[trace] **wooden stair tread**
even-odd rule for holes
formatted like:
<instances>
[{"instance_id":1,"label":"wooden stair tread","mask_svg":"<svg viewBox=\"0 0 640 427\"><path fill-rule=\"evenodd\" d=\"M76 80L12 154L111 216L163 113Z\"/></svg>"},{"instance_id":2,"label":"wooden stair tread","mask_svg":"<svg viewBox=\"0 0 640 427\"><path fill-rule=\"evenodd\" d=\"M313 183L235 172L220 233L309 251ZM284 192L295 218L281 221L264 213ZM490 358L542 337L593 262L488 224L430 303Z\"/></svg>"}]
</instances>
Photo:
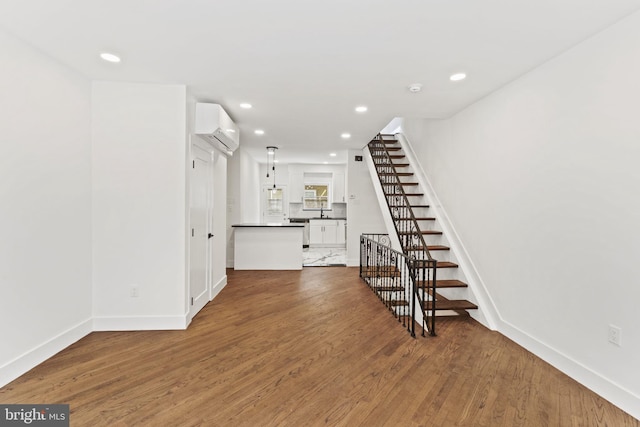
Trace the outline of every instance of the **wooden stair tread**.
<instances>
[{"instance_id":1,"label":"wooden stair tread","mask_svg":"<svg viewBox=\"0 0 640 427\"><path fill-rule=\"evenodd\" d=\"M377 175L384 176L391 176L395 175L400 176L412 176L415 174L411 172L401 172L393 173L381 172Z\"/></svg>"},{"instance_id":2,"label":"wooden stair tread","mask_svg":"<svg viewBox=\"0 0 640 427\"><path fill-rule=\"evenodd\" d=\"M372 266L370 267L366 267L362 268L361 275L363 277L400 277L400 272L398 268L394 266Z\"/></svg>"},{"instance_id":3,"label":"wooden stair tread","mask_svg":"<svg viewBox=\"0 0 640 427\"><path fill-rule=\"evenodd\" d=\"M409 304L407 301L403 300L392 300L388 301L388 303L389 305L394 307L403 306L408 306Z\"/></svg>"},{"instance_id":4,"label":"wooden stair tread","mask_svg":"<svg viewBox=\"0 0 640 427\"><path fill-rule=\"evenodd\" d=\"M406 290L403 287L399 286L372 286L372 289L376 291L377 292L402 292Z\"/></svg>"},{"instance_id":5,"label":"wooden stair tread","mask_svg":"<svg viewBox=\"0 0 640 427\"><path fill-rule=\"evenodd\" d=\"M469 286L466 283L456 279L436 279L436 289L445 288L466 288ZM419 286L425 286L424 281L418 281L417 284Z\"/></svg>"},{"instance_id":6,"label":"wooden stair tread","mask_svg":"<svg viewBox=\"0 0 640 427\"><path fill-rule=\"evenodd\" d=\"M437 219L434 217L416 217L415 220L420 221L433 221ZM395 222L396 221L413 221L413 219L411 218L393 218Z\"/></svg>"},{"instance_id":7,"label":"wooden stair tread","mask_svg":"<svg viewBox=\"0 0 640 427\"><path fill-rule=\"evenodd\" d=\"M424 230L420 232L420 234L427 235L442 235L443 233L442 231L434 230ZM402 235L411 235L415 233L411 232L400 232L397 234Z\"/></svg>"},{"instance_id":8,"label":"wooden stair tread","mask_svg":"<svg viewBox=\"0 0 640 427\"><path fill-rule=\"evenodd\" d=\"M389 155L388 157L392 159L401 159L407 157L404 155ZM372 158L376 159L379 158L387 158L387 156L383 154L384 155L380 155L376 154L377 155L372 155Z\"/></svg>"},{"instance_id":9,"label":"wooden stair tread","mask_svg":"<svg viewBox=\"0 0 640 427\"><path fill-rule=\"evenodd\" d=\"M404 194L408 197L415 196L424 196L424 193L406 193ZM403 194L399 193L385 193L386 196L400 196Z\"/></svg>"},{"instance_id":10,"label":"wooden stair tread","mask_svg":"<svg viewBox=\"0 0 640 427\"><path fill-rule=\"evenodd\" d=\"M446 261L437 261L437 268L458 268L458 265L452 262Z\"/></svg>"},{"instance_id":11,"label":"wooden stair tread","mask_svg":"<svg viewBox=\"0 0 640 427\"><path fill-rule=\"evenodd\" d=\"M427 249L430 251L446 251L450 250L450 248L446 246L442 245L427 245ZM409 247L405 249L408 251L423 251L424 247L420 246L416 246L414 247Z\"/></svg>"},{"instance_id":12,"label":"wooden stair tread","mask_svg":"<svg viewBox=\"0 0 640 427\"><path fill-rule=\"evenodd\" d=\"M465 300L451 300L437 299L435 303L435 310L463 310L476 309L479 307L477 305L469 301ZM423 305L425 310L432 310L432 301L425 301Z\"/></svg>"}]
</instances>

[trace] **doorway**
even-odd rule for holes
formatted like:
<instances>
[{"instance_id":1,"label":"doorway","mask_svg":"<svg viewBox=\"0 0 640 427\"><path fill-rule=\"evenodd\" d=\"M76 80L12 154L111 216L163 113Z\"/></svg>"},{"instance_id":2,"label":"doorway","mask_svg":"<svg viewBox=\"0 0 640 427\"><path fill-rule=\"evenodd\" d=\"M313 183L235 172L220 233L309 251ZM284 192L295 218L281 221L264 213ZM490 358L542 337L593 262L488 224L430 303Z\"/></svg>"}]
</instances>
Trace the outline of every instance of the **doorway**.
<instances>
[{"instance_id":1,"label":"doorway","mask_svg":"<svg viewBox=\"0 0 640 427\"><path fill-rule=\"evenodd\" d=\"M213 182L212 153L192 144L192 165L190 180L190 249L188 311L190 320L208 303L211 286L212 253L210 241L212 237L213 221L212 217L213 207Z\"/></svg>"},{"instance_id":2,"label":"doorway","mask_svg":"<svg viewBox=\"0 0 640 427\"><path fill-rule=\"evenodd\" d=\"M261 194L262 223L282 223L288 221L288 199L286 186L280 186L264 185Z\"/></svg>"}]
</instances>

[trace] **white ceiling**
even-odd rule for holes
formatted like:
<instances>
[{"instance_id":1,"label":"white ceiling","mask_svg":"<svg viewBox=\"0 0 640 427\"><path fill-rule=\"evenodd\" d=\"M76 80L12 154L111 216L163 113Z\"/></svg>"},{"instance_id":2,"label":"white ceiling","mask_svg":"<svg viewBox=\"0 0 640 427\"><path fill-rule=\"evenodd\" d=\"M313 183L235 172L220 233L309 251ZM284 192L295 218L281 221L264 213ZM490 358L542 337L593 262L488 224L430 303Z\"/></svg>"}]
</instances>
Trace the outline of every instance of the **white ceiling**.
<instances>
[{"instance_id":1,"label":"white ceiling","mask_svg":"<svg viewBox=\"0 0 640 427\"><path fill-rule=\"evenodd\" d=\"M266 145L277 145L280 162L346 161L345 155L330 159L329 152L362 147L395 116L435 118L448 117L575 44L640 8L639 0L275 0L0 0L0 27L92 79L185 84L198 100L222 104L241 129L241 145L251 148L260 162L266 160ZM121 64L108 64L97 57L104 50L122 56ZM450 73L465 71L469 78L455 84L448 80ZM421 83L424 89L415 95L406 88L413 83ZM356 105L368 105L367 114L355 114ZM251 111L239 108L241 101L253 104ZM344 131L353 135L347 143L339 137ZM256 128L265 129L264 136L253 135Z\"/></svg>"}]
</instances>

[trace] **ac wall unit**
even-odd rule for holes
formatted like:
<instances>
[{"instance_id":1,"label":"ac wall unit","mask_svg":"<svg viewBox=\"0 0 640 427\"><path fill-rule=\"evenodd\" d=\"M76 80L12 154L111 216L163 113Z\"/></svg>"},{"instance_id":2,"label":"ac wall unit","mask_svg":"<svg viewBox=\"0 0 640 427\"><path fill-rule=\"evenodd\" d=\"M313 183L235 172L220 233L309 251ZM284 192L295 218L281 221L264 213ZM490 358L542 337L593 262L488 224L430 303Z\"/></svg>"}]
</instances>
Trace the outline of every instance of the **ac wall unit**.
<instances>
[{"instance_id":1,"label":"ac wall unit","mask_svg":"<svg viewBox=\"0 0 640 427\"><path fill-rule=\"evenodd\" d=\"M223 152L233 152L239 147L239 129L229 116L219 104L205 103L196 103L195 122L195 134L208 141Z\"/></svg>"}]
</instances>

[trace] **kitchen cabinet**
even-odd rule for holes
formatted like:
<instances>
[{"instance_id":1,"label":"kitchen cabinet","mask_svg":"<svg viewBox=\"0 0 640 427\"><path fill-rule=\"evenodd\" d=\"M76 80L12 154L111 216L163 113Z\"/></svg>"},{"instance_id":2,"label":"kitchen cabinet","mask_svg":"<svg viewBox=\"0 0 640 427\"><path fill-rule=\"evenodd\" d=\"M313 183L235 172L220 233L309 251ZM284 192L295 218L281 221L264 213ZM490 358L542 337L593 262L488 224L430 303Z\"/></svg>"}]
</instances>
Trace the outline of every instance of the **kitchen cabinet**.
<instances>
[{"instance_id":1,"label":"kitchen cabinet","mask_svg":"<svg viewBox=\"0 0 640 427\"><path fill-rule=\"evenodd\" d=\"M333 180L333 192L332 203L345 203L346 199L345 194L346 194L345 187L345 174L341 172L333 173L332 182Z\"/></svg>"},{"instance_id":2,"label":"kitchen cabinet","mask_svg":"<svg viewBox=\"0 0 640 427\"><path fill-rule=\"evenodd\" d=\"M295 172L289 171L289 193L290 197L289 201L292 203L303 203L304 181L304 176L303 172L293 171Z\"/></svg>"},{"instance_id":3,"label":"kitchen cabinet","mask_svg":"<svg viewBox=\"0 0 640 427\"><path fill-rule=\"evenodd\" d=\"M326 246L344 246L346 240L345 238L346 230L345 226L346 222L345 220L317 219L311 219L309 223L310 235L309 244L317 246L321 245Z\"/></svg>"},{"instance_id":4,"label":"kitchen cabinet","mask_svg":"<svg viewBox=\"0 0 640 427\"><path fill-rule=\"evenodd\" d=\"M345 246L346 244L346 220L337 220L337 227L336 242L338 246Z\"/></svg>"}]
</instances>

